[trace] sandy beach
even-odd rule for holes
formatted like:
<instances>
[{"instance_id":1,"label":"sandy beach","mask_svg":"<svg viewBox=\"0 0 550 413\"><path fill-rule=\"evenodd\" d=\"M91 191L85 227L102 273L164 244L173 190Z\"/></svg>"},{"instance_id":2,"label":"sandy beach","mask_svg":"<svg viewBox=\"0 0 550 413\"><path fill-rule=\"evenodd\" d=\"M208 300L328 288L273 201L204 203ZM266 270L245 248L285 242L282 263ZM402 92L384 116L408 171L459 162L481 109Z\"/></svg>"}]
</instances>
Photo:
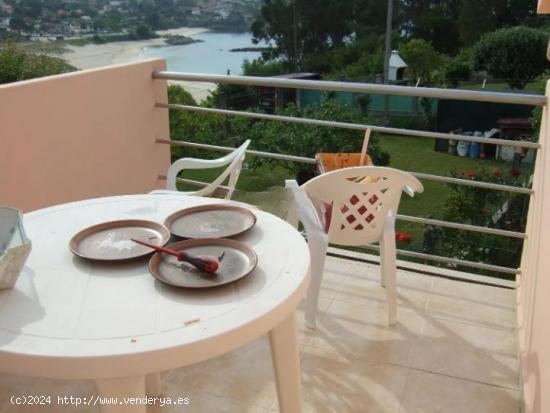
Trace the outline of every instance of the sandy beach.
<instances>
[{"instance_id":1,"label":"sandy beach","mask_svg":"<svg viewBox=\"0 0 550 413\"><path fill-rule=\"evenodd\" d=\"M82 46L67 46L68 51L64 53L62 57L70 64L80 69L88 69L134 61L141 51L148 47L165 44L163 38L157 38L148 40L115 42L103 44L93 44ZM198 103L204 99L216 88L216 84L208 84L196 82L173 82L183 86L190 92ZM173 29L162 31L156 31L160 36L168 34L192 37L209 30L205 28L184 28Z\"/></svg>"},{"instance_id":2,"label":"sandy beach","mask_svg":"<svg viewBox=\"0 0 550 413\"><path fill-rule=\"evenodd\" d=\"M135 58L144 48L165 44L163 38L155 38L155 39L132 41L125 41L102 44L93 44L82 46L67 46L68 51L62 57L72 65L80 69L87 69L128 62ZM168 34L192 37L200 33L208 31L208 29L202 28L180 28L157 32L160 36Z\"/></svg>"}]
</instances>

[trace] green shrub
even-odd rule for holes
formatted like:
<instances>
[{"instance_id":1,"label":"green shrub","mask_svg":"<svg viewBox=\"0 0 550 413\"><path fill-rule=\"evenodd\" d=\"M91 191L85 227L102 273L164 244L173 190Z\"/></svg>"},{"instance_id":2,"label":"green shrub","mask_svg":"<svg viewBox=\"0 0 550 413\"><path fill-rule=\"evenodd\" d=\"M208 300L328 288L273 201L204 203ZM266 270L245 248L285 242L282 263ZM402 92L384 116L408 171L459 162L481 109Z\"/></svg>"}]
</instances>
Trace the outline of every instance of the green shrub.
<instances>
[{"instance_id":1,"label":"green shrub","mask_svg":"<svg viewBox=\"0 0 550 413\"><path fill-rule=\"evenodd\" d=\"M443 62L443 58L433 47L430 43L422 39L412 39L407 42L400 45L399 50L400 54L407 64L406 73L410 80L415 82L419 77L423 84L430 85L434 79L435 73L441 66Z\"/></svg>"},{"instance_id":2,"label":"green shrub","mask_svg":"<svg viewBox=\"0 0 550 413\"><path fill-rule=\"evenodd\" d=\"M522 26L501 29L483 36L473 48L473 62L475 70L485 70L493 77L505 80L511 88L523 89L527 83L532 81L550 67L546 57L546 52L548 37L543 31Z\"/></svg>"},{"instance_id":3,"label":"green shrub","mask_svg":"<svg viewBox=\"0 0 550 413\"><path fill-rule=\"evenodd\" d=\"M524 232L526 221L528 202L528 197L521 194L512 194L501 191L493 191L475 187L451 184L449 196L444 208L443 220L512 231ZM519 239L448 228L427 228L425 233L424 252L444 256L514 268L519 266L523 242ZM525 186L525 179L522 175L520 170L504 170L496 169L491 171L485 170L479 172L471 171L463 171L453 174L454 177L504 185Z\"/></svg>"},{"instance_id":4,"label":"green shrub","mask_svg":"<svg viewBox=\"0 0 550 413\"><path fill-rule=\"evenodd\" d=\"M458 55L445 63L442 70L445 83L452 88L456 88L460 81L470 80L472 73L472 53L471 49L463 49Z\"/></svg>"},{"instance_id":5,"label":"green shrub","mask_svg":"<svg viewBox=\"0 0 550 413\"><path fill-rule=\"evenodd\" d=\"M0 50L0 84L13 82L68 72L75 71L76 68L68 64L62 59L41 54L30 53L19 47L15 43L7 42Z\"/></svg>"},{"instance_id":6,"label":"green shrub","mask_svg":"<svg viewBox=\"0 0 550 413\"><path fill-rule=\"evenodd\" d=\"M170 113L171 138L194 142L235 147L247 139L252 139L251 148L263 151L307 157L313 158L317 152L361 152L364 132L355 130L317 126L267 120L256 120L244 117L204 114L173 110ZM318 105L301 109L291 103L284 109L277 112L278 115L355 123L369 123L366 115L339 103L333 99L327 99ZM311 164L281 161L264 158L251 158L251 167L258 167L267 163L275 163L298 175L301 171L313 169ZM381 166L389 164L389 154L380 150L376 136L372 136L369 147L369 154L375 164ZM191 96L179 86L169 86L169 99L170 103L196 104ZM174 148L173 157L192 156L196 154L187 148ZM203 151L195 156L204 157Z\"/></svg>"}]
</instances>

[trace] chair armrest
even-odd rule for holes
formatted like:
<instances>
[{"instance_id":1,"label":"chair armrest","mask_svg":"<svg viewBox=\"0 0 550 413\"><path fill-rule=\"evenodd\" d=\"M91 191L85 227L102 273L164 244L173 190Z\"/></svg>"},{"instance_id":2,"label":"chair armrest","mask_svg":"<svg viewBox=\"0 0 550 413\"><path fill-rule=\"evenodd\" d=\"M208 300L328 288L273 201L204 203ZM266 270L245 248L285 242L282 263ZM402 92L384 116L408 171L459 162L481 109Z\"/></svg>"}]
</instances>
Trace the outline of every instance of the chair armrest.
<instances>
[{"instance_id":1,"label":"chair armrest","mask_svg":"<svg viewBox=\"0 0 550 413\"><path fill-rule=\"evenodd\" d=\"M409 186L405 186L403 189L403 191L409 195L410 197L414 197L415 193L415 191Z\"/></svg>"},{"instance_id":2,"label":"chair armrest","mask_svg":"<svg viewBox=\"0 0 550 413\"><path fill-rule=\"evenodd\" d=\"M222 158L209 160L194 158L183 158L174 162L173 167L175 168L179 168L180 171L184 169L211 169L225 166L233 160L231 159Z\"/></svg>"}]
</instances>

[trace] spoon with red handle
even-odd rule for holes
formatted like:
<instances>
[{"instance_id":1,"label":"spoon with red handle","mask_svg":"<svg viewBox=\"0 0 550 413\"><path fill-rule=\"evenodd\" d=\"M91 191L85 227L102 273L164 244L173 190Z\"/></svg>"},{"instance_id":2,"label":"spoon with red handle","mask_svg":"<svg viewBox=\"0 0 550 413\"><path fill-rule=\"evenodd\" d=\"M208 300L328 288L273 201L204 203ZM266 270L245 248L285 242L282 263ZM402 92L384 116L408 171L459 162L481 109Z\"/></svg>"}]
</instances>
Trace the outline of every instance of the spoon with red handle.
<instances>
[{"instance_id":1,"label":"spoon with red handle","mask_svg":"<svg viewBox=\"0 0 550 413\"><path fill-rule=\"evenodd\" d=\"M197 256L186 253L182 251L178 251L136 239L130 239L137 243L148 247L157 250L157 251L175 256L180 261L188 262L189 263L198 269L205 272L212 273L216 272L219 267L219 263L215 258L208 256Z\"/></svg>"}]
</instances>

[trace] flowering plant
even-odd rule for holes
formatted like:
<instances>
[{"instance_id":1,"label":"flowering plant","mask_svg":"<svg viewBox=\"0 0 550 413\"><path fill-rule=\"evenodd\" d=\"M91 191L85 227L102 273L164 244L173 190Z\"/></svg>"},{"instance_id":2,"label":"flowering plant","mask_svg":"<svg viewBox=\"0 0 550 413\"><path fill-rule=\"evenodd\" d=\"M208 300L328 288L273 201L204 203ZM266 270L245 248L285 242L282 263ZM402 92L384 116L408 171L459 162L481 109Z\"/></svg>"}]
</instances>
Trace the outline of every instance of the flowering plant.
<instances>
[{"instance_id":1,"label":"flowering plant","mask_svg":"<svg viewBox=\"0 0 550 413\"><path fill-rule=\"evenodd\" d=\"M524 195L507 191L491 190L480 187L463 185L449 184L451 189L448 200L445 204L442 219L446 221L514 231L523 232L525 227L526 210L528 203L528 197ZM439 228L426 228L423 239L424 251L426 253L503 266L518 267L521 254L521 240L494 235L485 234L469 231L437 227ZM475 171L463 171L452 173L453 177L460 179L511 186L526 187L521 170L517 169L506 171L497 168L492 170L486 169Z\"/></svg>"},{"instance_id":2,"label":"flowering plant","mask_svg":"<svg viewBox=\"0 0 550 413\"><path fill-rule=\"evenodd\" d=\"M406 232L396 231L395 234L397 240L403 242L407 244L409 244L412 242L412 238L410 234Z\"/></svg>"}]
</instances>

